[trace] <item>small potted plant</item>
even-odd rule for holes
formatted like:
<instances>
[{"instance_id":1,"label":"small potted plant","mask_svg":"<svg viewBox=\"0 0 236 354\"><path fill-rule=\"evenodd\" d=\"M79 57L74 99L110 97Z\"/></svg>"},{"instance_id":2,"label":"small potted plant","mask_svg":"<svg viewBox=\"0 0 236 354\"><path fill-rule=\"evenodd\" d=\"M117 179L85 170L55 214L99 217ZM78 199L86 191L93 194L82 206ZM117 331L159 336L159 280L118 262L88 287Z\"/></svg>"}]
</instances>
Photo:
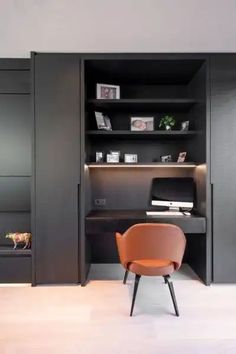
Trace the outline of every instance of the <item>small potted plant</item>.
<instances>
[{"instance_id":1,"label":"small potted plant","mask_svg":"<svg viewBox=\"0 0 236 354\"><path fill-rule=\"evenodd\" d=\"M159 124L159 128L160 128L164 127L166 131L167 130L171 130L171 128L175 126L176 121L174 117L172 116L167 115L163 117L162 117Z\"/></svg>"}]
</instances>

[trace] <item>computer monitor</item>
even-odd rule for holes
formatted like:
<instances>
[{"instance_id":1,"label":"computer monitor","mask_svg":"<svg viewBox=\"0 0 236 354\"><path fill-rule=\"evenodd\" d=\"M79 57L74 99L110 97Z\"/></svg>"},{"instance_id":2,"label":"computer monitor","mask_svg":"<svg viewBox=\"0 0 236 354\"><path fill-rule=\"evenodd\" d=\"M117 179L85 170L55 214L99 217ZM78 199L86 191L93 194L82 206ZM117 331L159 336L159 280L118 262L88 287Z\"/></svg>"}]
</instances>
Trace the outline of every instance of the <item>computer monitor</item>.
<instances>
[{"instance_id":1,"label":"computer monitor","mask_svg":"<svg viewBox=\"0 0 236 354\"><path fill-rule=\"evenodd\" d=\"M151 199L151 206L157 206L159 210L164 210L168 209L177 211L181 209L191 211L194 205L195 187L193 178L183 178L155 178L152 180Z\"/></svg>"}]
</instances>

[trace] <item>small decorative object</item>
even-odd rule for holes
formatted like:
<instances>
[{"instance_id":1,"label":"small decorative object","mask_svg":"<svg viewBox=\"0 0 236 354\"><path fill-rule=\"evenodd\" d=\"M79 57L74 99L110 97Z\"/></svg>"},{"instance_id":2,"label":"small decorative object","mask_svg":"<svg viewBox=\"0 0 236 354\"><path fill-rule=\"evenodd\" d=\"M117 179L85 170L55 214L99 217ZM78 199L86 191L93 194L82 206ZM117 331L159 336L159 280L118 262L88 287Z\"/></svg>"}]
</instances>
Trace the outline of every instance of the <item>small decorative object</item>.
<instances>
[{"instance_id":1,"label":"small decorative object","mask_svg":"<svg viewBox=\"0 0 236 354\"><path fill-rule=\"evenodd\" d=\"M163 117L162 117L159 124L159 128L160 128L164 127L166 131L167 130L171 130L175 125L176 121L174 117L172 116L167 115Z\"/></svg>"},{"instance_id":2,"label":"small decorative object","mask_svg":"<svg viewBox=\"0 0 236 354\"><path fill-rule=\"evenodd\" d=\"M31 242L31 233L8 233L6 236L6 238L8 238L12 240L14 244L14 249L16 249L17 245L20 243L24 243L25 245L23 249L30 248Z\"/></svg>"},{"instance_id":3,"label":"small decorative object","mask_svg":"<svg viewBox=\"0 0 236 354\"><path fill-rule=\"evenodd\" d=\"M96 98L99 99L120 99L120 86L107 84L97 84L96 87Z\"/></svg>"},{"instance_id":4,"label":"small decorative object","mask_svg":"<svg viewBox=\"0 0 236 354\"><path fill-rule=\"evenodd\" d=\"M180 152L178 158L177 162L180 163L184 162L187 154L187 152Z\"/></svg>"},{"instance_id":5,"label":"small decorative object","mask_svg":"<svg viewBox=\"0 0 236 354\"><path fill-rule=\"evenodd\" d=\"M112 129L110 119L109 117L105 115L104 117L103 113L99 112L95 112L95 116L97 125L97 128L100 130L104 130L111 131Z\"/></svg>"},{"instance_id":6,"label":"small decorative object","mask_svg":"<svg viewBox=\"0 0 236 354\"><path fill-rule=\"evenodd\" d=\"M181 131L188 131L189 127L189 121L185 121L181 122Z\"/></svg>"},{"instance_id":7,"label":"small decorative object","mask_svg":"<svg viewBox=\"0 0 236 354\"><path fill-rule=\"evenodd\" d=\"M131 127L131 131L153 131L154 129L154 117L131 117L131 123L130 121Z\"/></svg>"},{"instance_id":8,"label":"small decorative object","mask_svg":"<svg viewBox=\"0 0 236 354\"><path fill-rule=\"evenodd\" d=\"M103 162L103 152L96 152L96 162Z\"/></svg>"},{"instance_id":9,"label":"small decorative object","mask_svg":"<svg viewBox=\"0 0 236 354\"><path fill-rule=\"evenodd\" d=\"M119 163L120 155L120 153L118 152L113 152L109 154L107 154L107 163Z\"/></svg>"},{"instance_id":10,"label":"small decorative object","mask_svg":"<svg viewBox=\"0 0 236 354\"><path fill-rule=\"evenodd\" d=\"M124 154L124 162L127 163L136 163L138 162L138 158L137 154Z\"/></svg>"},{"instance_id":11,"label":"small decorative object","mask_svg":"<svg viewBox=\"0 0 236 354\"><path fill-rule=\"evenodd\" d=\"M172 162L172 156L170 155L164 155L162 156L161 157L161 162L165 163Z\"/></svg>"}]
</instances>

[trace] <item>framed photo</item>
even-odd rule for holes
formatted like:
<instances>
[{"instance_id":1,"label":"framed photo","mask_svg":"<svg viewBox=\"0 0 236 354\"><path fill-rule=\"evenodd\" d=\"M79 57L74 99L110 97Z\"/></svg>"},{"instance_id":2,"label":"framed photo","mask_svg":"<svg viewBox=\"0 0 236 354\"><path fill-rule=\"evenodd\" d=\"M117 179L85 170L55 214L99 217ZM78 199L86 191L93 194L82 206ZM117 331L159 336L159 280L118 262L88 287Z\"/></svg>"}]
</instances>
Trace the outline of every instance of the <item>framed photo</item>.
<instances>
[{"instance_id":1,"label":"framed photo","mask_svg":"<svg viewBox=\"0 0 236 354\"><path fill-rule=\"evenodd\" d=\"M124 154L124 162L127 163L136 163L138 162L138 158L137 154Z\"/></svg>"},{"instance_id":2,"label":"framed photo","mask_svg":"<svg viewBox=\"0 0 236 354\"><path fill-rule=\"evenodd\" d=\"M107 160L106 158L107 163L119 163L119 155L117 154L107 154Z\"/></svg>"},{"instance_id":3,"label":"framed photo","mask_svg":"<svg viewBox=\"0 0 236 354\"><path fill-rule=\"evenodd\" d=\"M164 155L162 156L161 157L161 162L165 163L172 162L172 156L170 155Z\"/></svg>"},{"instance_id":4,"label":"framed photo","mask_svg":"<svg viewBox=\"0 0 236 354\"><path fill-rule=\"evenodd\" d=\"M112 130L111 121L110 123L110 118L106 115L105 114L104 118L106 126L106 130L111 131Z\"/></svg>"},{"instance_id":5,"label":"framed photo","mask_svg":"<svg viewBox=\"0 0 236 354\"><path fill-rule=\"evenodd\" d=\"M185 121L181 122L181 131L188 131L189 127L189 121Z\"/></svg>"},{"instance_id":6,"label":"framed photo","mask_svg":"<svg viewBox=\"0 0 236 354\"><path fill-rule=\"evenodd\" d=\"M112 129L110 119L109 117L105 115L105 117L102 112L96 112L95 110L95 115L97 126L98 129L101 130L106 130L111 131Z\"/></svg>"},{"instance_id":7,"label":"framed photo","mask_svg":"<svg viewBox=\"0 0 236 354\"><path fill-rule=\"evenodd\" d=\"M153 131L154 129L154 117L131 117L130 120L130 127L131 131Z\"/></svg>"},{"instance_id":8,"label":"framed photo","mask_svg":"<svg viewBox=\"0 0 236 354\"><path fill-rule=\"evenodd\" d=\"M99 99L120 99L120 86L107 84L97 84L96 87L96 98Z\"/></svg>"},{"instance_id":9,"label":"framed photo","mask_svg":"<svg viewBox=\"0 0 236 354\"><path fill-rule=\"evenodd\" d=\"M186 158L187 152L180 152L178 158L177 162L179 163L184 162Z\"/></svg>"},{"instance_id":10,"label":"framed photo","mask_svg":"<svg viewBox=\"0 0 236 354\"><path fill-rule=\"evenodd\" d=\"M96 152L96 162L103 162L103 152Z\"/></svg>"}]
</instances>

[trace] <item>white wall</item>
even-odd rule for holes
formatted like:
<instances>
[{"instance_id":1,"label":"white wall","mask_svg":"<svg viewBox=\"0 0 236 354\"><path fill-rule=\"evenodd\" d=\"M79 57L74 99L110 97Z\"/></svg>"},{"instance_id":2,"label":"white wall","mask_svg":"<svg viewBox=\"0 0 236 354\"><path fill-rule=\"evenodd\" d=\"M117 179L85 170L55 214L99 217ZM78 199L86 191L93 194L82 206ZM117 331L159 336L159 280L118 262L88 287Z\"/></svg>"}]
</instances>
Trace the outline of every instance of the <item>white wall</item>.
<instances>
[{"instance_id":1,"label":"white wall","mask_svg":"<svg viewBox=\"0 0 236 354\"><path fill-rule=\"evenodd\" d=\"M28 57L30 51L62 52L205 52L219 52L236 51L236 0L0 0L0 57Z\"/></svg>"}]
</instances>

